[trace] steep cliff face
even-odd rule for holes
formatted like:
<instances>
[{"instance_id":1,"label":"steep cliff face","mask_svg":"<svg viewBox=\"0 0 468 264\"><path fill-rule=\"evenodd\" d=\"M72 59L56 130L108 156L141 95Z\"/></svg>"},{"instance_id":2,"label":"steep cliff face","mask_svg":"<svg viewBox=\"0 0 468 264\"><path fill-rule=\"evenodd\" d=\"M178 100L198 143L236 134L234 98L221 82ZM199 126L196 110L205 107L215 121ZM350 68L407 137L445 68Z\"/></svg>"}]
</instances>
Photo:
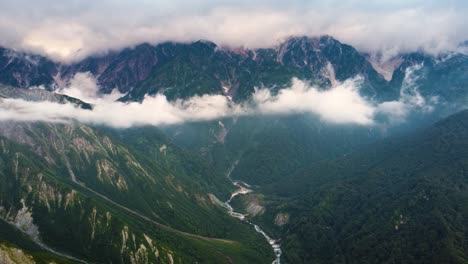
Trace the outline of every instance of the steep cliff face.
<instances>
[{"instance_id":1,"label":"steep cliff face","mask_svg":"<svg viewBox=\"0 0 468 264\"><path fill-rule=\"evenodd\" d=\"M30 264L34 264L35 262L32 256L27 254L23 250L13 247L8 246L3 244L0 244L0 262L6 264L14 264L19 263Z\"/></svg>"},{"instance_id":2,"label":"steep cliff face","mask_svg":"<svg viewBox=\"0 0 468 264\"><path fill-rule=\"evenodd\" d=\"M24 53L2 48L0 48L0 77L1 83L18 87L23 87L25 88L33 86L38 86L42 85L48 87L54 84L54 77L58 71L55 63L43 57Z\"/></svg>"},{"instance_id":3,"label":"steep cliff face","mask_svg":"<svg viewBox=\"0 0 468 264\"><path fill-rule=\"evenodd\" d=\"M92 56L71 64L55 63L43 57L0 48L0 83L24 88L41 85L51 90L60 85L64 85L78 72L90 72L97 80L103 93L109 93L115 89L125 94L122 101L142 101L145 95L164 94L171 100L206 94L219 94L227 96L230 100L241 101L250 97L256 87L266 87L275 91L289 86L293 77L305 80L325 89L336 85L340 82L359 75L364 79L360 94L380 100L397 100L407 68L419 64L424 65L424 75L427 81L428 92L445 92L440 87L452 86L450 93L456 96L460 93L465 94L461 88L466 81L467 56L459 53L449 53L436 56L419 52L398 55L394 58L383 62L367 54L362 54L354 48L328 36L320 37L291 37L276 47L263 49L251 49L222 47L208 41L199 41L191 43L163 43L155 45L142 44L119 51L114 51L97 56Z\"/></svg>"},{"instance_id":4,"label":"steep cliff face","mask_svg":"<svg viewBox=\"0 0 468 264\"><path fill-rule=\"evenodd\" d=\"M209 41L199 41L191 43L164 43L156 45L143 44L130 48L94 57L89 57L81 61L71 64L54 63L40 56L34 56L4 49L0 62L0 82L19 87L27 87L41 84L52 89L55 84L63 85L78 72L89 72L95 76L102 88L102 92L108 93L115 89L128 94L123 100L140 101L147 94L163 93L171 99L182 98L204 94L223 94L236 101L248 98L256 87L268 87L274 89L280 89L289 85L292 77L305 79L323 87L330 87L341 81L361 74L366 80L366 94L374 95L378 92L389 93L385 79L375 71L365 58L351 46L343 44L329 36L315 38L303 37L290 38L276 48L262 49L251 49L221 47ZM16 56L12 61L12 56Z\"/></svg>"},{"instance_id":5,"label":"steep cliff face","mask_svg":"<svg viewBox=\"0 0 468 264\"><path fill-rule=\"evenodd\" d=\"M226 48L217 46L213 43L200 41L187 45L179 45L178 49L173 58L167 58L166 62L158 65L145 81L141 82L125 99L130 100L141 100L145 94L154 94L159 91L173 98L182 98L199 94L224 94L235 100L241 100L249 97L256 87L266 87L276 90L289 86L292 76L308 80L322 87L329 87L335 85L340 81L360 75L366 80L365 94L374 96L379 92L391 94L386 90L388 85L384 78L375 71L370 63L358 52L351 46L343 44L329 36L317 38L310 38L306 37L292 38L281 44L277 48L248 50Z\"/></svg>"}]
</instances>

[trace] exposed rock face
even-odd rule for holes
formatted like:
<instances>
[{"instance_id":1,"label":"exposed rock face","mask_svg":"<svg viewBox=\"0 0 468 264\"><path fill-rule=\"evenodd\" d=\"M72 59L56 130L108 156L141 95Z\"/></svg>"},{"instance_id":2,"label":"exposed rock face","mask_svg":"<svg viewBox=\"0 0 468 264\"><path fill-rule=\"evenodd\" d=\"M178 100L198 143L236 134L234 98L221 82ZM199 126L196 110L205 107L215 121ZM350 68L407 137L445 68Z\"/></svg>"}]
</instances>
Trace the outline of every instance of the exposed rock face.
<instances>
[{"instance_id":1,"label":"exposed rock face","mask_svg":"<svg viewBox=\"0 0 468 264\"><path fill-rule=\"evenodd\" d=\"M77 72L89 72L96 77L104 93L108 93L115 89L128 94L123 100L140 101L148 94L164 93L171 99L182 98L204 94L221 94L234 101L246 98L254 91L254 87L270 87L277 89L288 86L292 77L297 77L307 79L319 85L328 86L359 74L363 76L368 82L369 89L381 89L386 82L372 67L369 62L352 47L341 43L329 36L315 38L303 37L291 38L275 48L250 50L241 48L235 49L220 47L210 41L199 41L191 43L163 43L156 45L143 44L117 52L112 52L101 56L91 57L70 65L55 63L39 56L33 56L3 49L4 57L0 56L0 82L23 88L40 84L52 89L57 85L65 85ZM329 74L331 68L334 72L333 76Z\"/></svg>"},{"instance_id":2,"label":"exposed rock face","mask_svg":"<svg viewBox=\"0 0 468 264\"><path fill-rule=\"evenodd\" d=\"M285 213L278 213L276 216L274 221L276 226L282 226L288 223L289 221L289 214Z\"/></svg>"},{"instance_id":3,"label":"exposed rock face","mask_svg":"<svg viewBox=\"0 0 468 264\"><path fill-rule=\"evenodd\" d=\"M65 251L71 257L81 256L85 261L105 263L182 263L205 262L222 263L226 253L202 256L186 253L185 248L197 248L199 239L211 241L212 235L201 229L209 225L209 232L219 233L215 237L221 237L225 229L217 227L216 223L225 223L227 216L209 201L207 193L211 191L222 193L222 189L209 189L193 182L213 181L212 186L220 185L214 175L211 179L203 178L210 173L199 160L191 161L187 153L180 154L176 146L162 139L150 144L142 143L153 151L147 160L141 153L122 144L112 132L89 127L78 123L61 124L43 123L0 122L0 218L13 225L25 236L39 245L44 245L61 254ZM224 250L211 242L202 247L220 251ZM200 173L187 173L186 168L191 168L195 163ZM190 225L181 220L190 217ZM140 129L133 135L141 135ZM52 250L45 253L55 255ZM247 227L237 226L247 231ZM147 138L154 140L155 136Z\"/></svg>"},{"instance_id":4,"label":"exposed rock face","mask_svg":"<svg viewBox=\"0 0 468 264\"><path fill-rule=\"evenodd\" d=\"M6 219L13 223L16 227L29 235L34 238L38 237L39 236L39 232L38 227L34 224L34 220L32 216L32 210L26 206L24 199L21 199L22 208L15 213L11 211L11 214L7 214Z\"/></svg>"},{"instance_id":5,"label":"exposed rock face","mask_svg":"<svg viewBox=\"0 0 468 264\"><path fill-rule=\"evenodd\" d=\"M117 88L121 92L126 92L135 87L136 84L146 79L149 75L155 65L157 65L159 58L157 51L154 47L148 44L143 44L131 49L127 49L118 54L112 62L98 78L99 82L104 88L104 92L110 92L113 88Z\"/></svg>"},{"instance_id":6,"label":"exposed rock face","mask_svg":"<svg viewBox=\"0 0 468 264\"><path fill-rule=\"evenodd\" d=\"M315 80L320 85L335 85L339 82L360 75L365 78L365 83L363 93L369 95L375 95L378 90L386 89L386 81L358 51L351 46L344 44L329 36L325 36L320 38L311 38L305 37L291 38L280 45L278 50L277 61L291 68L295 68L304 73L305 78Z\"/></svg>"},{"instance_id":7,"label":"exposed rock face","mask_svg":"<svg viewBox=\"0 0 468 264\"><path fill-rule=\"evenodd\" d=\"M259 204L258 205L257 201L253 201L249 202L246 208L247 213L253 217L257 216L259 214L263 213L265 210L265 208Z\"/></svg>"},{"instance_id":8,"label":"exposed rock face","mask_svg":"<svg viewBox=\"0 0 468 264\"><path fill-rule=\"evenodd\" d=\"M90 249L105 240L108 250L119 246L121 263L145 264L160 261L169 262L169 257L160 258L159 251L166 252L165 248L160 248L150 235L145 234L127 225L123 226L121 218L104 209L101 205L90 200L75 190L58 183L37 170L38 160L36 165L27 161L28 157L23 152L15 152L11 161L13 174L8 175L11 186L20 186L19 191L7 197L5 192L0 193L0 218L10 223L37 242L42 244L41 240L47 235L47 239L61 239L57 234L50 231L62 226L69 226L68 239L75 239L82 247ZM99 144L89 142L90 136L95 132L85 127L44 125L48 128L41 132L56 131L52 139L49 134L40 135L40 131L32 125L17 124L14 129L18 132L14 136L7 133L2 134L29 145L34 149L42 149L37 152L50 157L51 167L61 163L61 154L73 149L89 156L106 154L108 149ZM121 191L126 191L127 184L112 163L106 159L98 160L96 177ZM0 245L0 263L34 263L33 259L20 250L7 248ZM41 144L41 135L49 140L49 149L45 149ZM0 152L6 155L12 150L3 142ZM19 199L19 205L9 203L10 199ZM112 235L120 229L121 236L116 238ZM66 219L83 219L76 222L71 222ZM39 234L40 227L44 230L45 234ZM86 163L86 157L80 164ZM75 171L78 164L74 164ZM1 174L0 181L4 180ZM29 138L34 133L33 139ZM76 137L71 135L81 135Z\"/></svg>"},{"instance_id":9,"label":"exposed rock face","mask_svg":"<svg viewBox=\"0 0 468 264\"><path fill-rule=\"evenodd\" d=\"M11 85L17 87L22 87L39 86L41 85L50 87L54 82L53 76L55 76L57 72L57 68L55 63L43 57L24 53L6 49L0 47L0 83Z\"/></svg>"},{"instance_id":10,"label":"exposed rock face","mask_svg":"<svg viewBox=\"0 0 468 264\"><path fill-rule=\"evenodd\" d=\"M13 247L8 246L4 244L0 244L0 263L3 264L19 264L17 263L26 264L34 264L36 263L33 258L32 256L26 254L23 250Z\"/></svg>"},{"instance_id":11,"label":"exposed rock face","mask_svg":"<svg viewBox=\"0 0 468 264\"><path fill-rule=\"evenodd\" d=\"M275 91L289 86L293 77L310 81L314 85L324 88L332 87L340 82L358 75L363 77L362 94L380 100L398 100L399 90L406 69L417 63L423 63L429 90L437 89L448 82L456 89L439 92L457 94L462 91L458 90L468 79L466 72L468 65L468 56L459 53L447 54L437 57L419 52L399 55L392 59L381 58L377 55L361 54L351 46L344 44L329 36L313 37L292 37L274 48L248 50L240 48L236 49L220 47L210 41L199 41L191 43L163 43L156 45L143 44L116 52L86 58L81 61L67 65L53 62L43 57L0 48L0 83L25 88L33 86L42 86L48 89L53 89L59 85L63 86L78 72L90 72L98 81L102 92L108 93L115 89L125 94L121 101L142 101L146 95L162 93L172 100L206 94L218 94L226 96L229 100L237 102L250 97L256 87L267 87Z\"/></svg>"},{"instance_id":12,"label":"exposed rock face","mask_svg":"<svg viewBox=\"0 0 468 264\"><path fill-rule=\"evenodd\" d=\"M400 55L392 58L382 58L382 56L378 54L376 55L368 55L366 54L365 56L367 60L371 63L375 70L380 74L388 81L390 82L392 79L394 71L404 62L404 58Z\"/></svg>"}]
</instances>

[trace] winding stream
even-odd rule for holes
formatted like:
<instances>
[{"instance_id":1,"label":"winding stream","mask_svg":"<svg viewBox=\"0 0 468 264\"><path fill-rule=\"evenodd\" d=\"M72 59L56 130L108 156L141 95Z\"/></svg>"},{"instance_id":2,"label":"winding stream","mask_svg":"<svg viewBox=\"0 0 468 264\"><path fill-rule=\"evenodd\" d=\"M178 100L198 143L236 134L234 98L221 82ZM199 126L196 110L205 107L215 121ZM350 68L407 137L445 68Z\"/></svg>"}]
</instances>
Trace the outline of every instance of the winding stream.
<instances>
[{"instance_id":1,"label":"winding stream","mask_svg":"<svg viewBox=\"0 0 468 264\"><path fill-rule=\"evenodd\" d=\"M232 216L246 222L254 227L257 232L263 235L263 236L268 242L272 248L277 258L271 264L280 264L280 260L282 252L278 241L272 238L257 225L251 222L246 219L247 214L244 214L236 212L234 210L230 203L236 196L240 195L244 195L252 192L254 190L248 189L249 185L243 182L239 181L235 181L229 176L238 162L237 161L229 171L227 175L228 179L231 181L234 186L238 187L238 189L232 193L230 198L224 203L226 208L228 209L228 213Z\"/></svg>"}]
</instances>

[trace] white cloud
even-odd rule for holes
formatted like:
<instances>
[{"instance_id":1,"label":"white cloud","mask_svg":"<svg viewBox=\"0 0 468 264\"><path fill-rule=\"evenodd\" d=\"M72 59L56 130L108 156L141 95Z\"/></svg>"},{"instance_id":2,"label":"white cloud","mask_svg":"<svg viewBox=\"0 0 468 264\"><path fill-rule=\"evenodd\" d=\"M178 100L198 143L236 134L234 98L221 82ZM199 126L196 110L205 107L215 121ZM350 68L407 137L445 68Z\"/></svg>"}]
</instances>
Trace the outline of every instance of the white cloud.
<instances>
[{"instance_id":1,"label":"white cloud","mask_svg":"<svg viewBox=\"0 0 468 264\"><path fill-rule=\"evenodd\" d=\"M122 95L117 92L110 94L99 94L99 87L91 73L80 73L74 76L69 85L58 90L59 93L65 94L93 104L93 110L81 109L71 104L61 104L49 102L35 102L12 99L4 99L0 105L0 121L32 121L65 122L76 121L94 124L102 124L117 127L128 127L138 125L161 125L174 124L192 121L212 120L237 115L286 115L298 113L309 113L319 116L323 121L338 124L374 125L376 121L376 115L386 115L392 124L404 121L408 113L416 109L427 111L431 111L432 107L418 91L414 72L418 70L417 66L408 68L399 100L377 104L359 94L359 88L363 78L357 77L343 82L328 90L321 90L297 79L293 79L293 83L291 87L280 91L274 96L269 89L259 89L253 94L252 101L241 105L234 104L223 95L212 95L196 96L186 100L168 101L164 95L146 96L142 103L136 102L126 103L114 101Z\"/></svg>"},{"instance_id":2,"label":"white cloud","mask_svg":"<svg viewBox=\"0 0 468 264\"><path fill-rule=\"evenodd\" d=\"M429 106L417 90L416 78L412 74L418 69L414 67L407 71L404 88L399 101L386 102L378 104L360 95L359 91L362 81L362 77L357 77L336 85L328 90L322 90L297 79L293 79L292 86L273 95L269 89L259 89L254 93L251 101L240 104L235 104L222 95L209 95L197 96L184 100L168 101L164 95L146 96L143 102L134 102L126 103L115 101L122 95L117 92L110 94L99 94L99 87L91 74L87 73L76 74L68 86L58 89L59 93L65 94L93 104L93 110L82 109L70 104L61 104L49 102L36 102L13 99L3 99L0 105L0 121L32 121L65 122L77 121L92 124L101 124L116 127L127 127L141 125L164 125L195 121L213 120L227 117L243 115L287 115L299 113L308 113L319 116L324 122L339 124L352 124L370 126L378 124L376 120L377 115L387 115L392 122L402 122L409 112L416 108L429 110Z\"/></svg>"},{"instance_id":3,"label":"white cloud","mask_svg":"<svg viewBox=\"0 0 468 264\"><path fill-rule=\"evenodd\" d=\"M154 97L149 97L145 99L144 103L134 103L108 102L102 101L94 106L94 110L87 110L78 108L71 104L61 104L49 102L37 102L27 101L20 99L2 99L0 106L0 121L32 121L65 122L77 121L92 124L102 124L115 127L127 127L139 125L158 125L173 124L191 121L198 121L215 119L234 114L236 110L229 106L227 100L222 96L204 96L192 98L186 101L168 102L165 96L158 95Z\"/></svg>"},{"instance_id":4,"label":"white cloud","mask_svg":"<svg viewBox=\"0 0 468 264\"><path fill-rule=\"evenodd\" d=\"M93 1L89 0L75 1L63 1L45 0L32 2L24 0L6 0L1 3L0 14L0 44L12 48L30 50L46 54L54 59L67 61L80 59L91 54L100 53L138 44L143 42L158 43L164 41L191 41L201 39L209 39L222 45L255 47L269 47L275 45L280 40L291 35L306 35L313 36L329 34L364 51L382 51L389 56L400 51L410 51L422 48L432 52L448 49L453 49L468 36L468 22L465 15L468 9L466 0L437 1L433 0L381 1L333 0L311 1L294 0L285 2L260 0L246 1L210 0L189 2L180 0L168 1L153 1L141 0L129 1L115 0Z\"/></svg>"},{"instance_id":5,"label":"white cloud","mask_svg":"<svg viewBox=\"0 0 468 264\"><path fill-rule=\"evenodd\" d=\"M190 121L198 121L215 119L235 114L237 110L223 95L210 95L196 96L186 100L177 100L174 102L169 102L165 96L160 94L153 96L146 96L142 103L136 102L126 103L115 101L122 95L115 91L110 94L98 94L99 88L96 84L96 81L91 74L87 73L76 74L71 81L69 86L58 91L61 93L79 98L94 105L93 111L78 110L69 117L84 122L104 124L119 127L127 127L135 125L159 125L180 123Z\"/></svg>"},{"instance_id":6,"label":"white cloud","mask_svg":"<svg viewBox=\"0 0 468 264\"><path fill-rule=\"evenodd\" d=\"M88 72L84 73L78 73L74 75L70 82L68 86L58 89L56 93L65 94L72 97L79 98L88 102L92 103L96 100L100 98L104 98L108 99L109 98L107 94L99 95L99 86L94 76ZM116 97L112 102L117 99Z\"/></svg>"},{"instance_id":7,"label":"white cloud","mask_svg":"<svg viewBox=\"0 0 468 264\"><path fill-rule=\"evenodd\" d=\"M373 117L375 110L375 106L359 94L359 89L362 78L354 78L336 86L328 90L322 90L312 87L297 79L293 80L293 84L290 88L282 90L277 95L273 96L269 90L265 89L257 91L253 97L256 106L256 110L261 113L272 114L309 113L315 113L324 120L329 122L342 124L347 123L363 125L369 125L373 124Z\"/></svg>"}]
</instances>

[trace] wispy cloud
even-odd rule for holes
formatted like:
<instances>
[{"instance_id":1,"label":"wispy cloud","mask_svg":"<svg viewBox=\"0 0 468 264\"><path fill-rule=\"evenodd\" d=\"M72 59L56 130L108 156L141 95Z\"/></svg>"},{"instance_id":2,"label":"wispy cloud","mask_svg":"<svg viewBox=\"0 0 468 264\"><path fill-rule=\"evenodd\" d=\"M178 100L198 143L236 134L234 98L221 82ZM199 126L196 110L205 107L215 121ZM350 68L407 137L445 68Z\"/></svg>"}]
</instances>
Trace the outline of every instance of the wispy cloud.
<instances>
[{"instance_id":1,"label":"wispy cloud","mask_svg":"<svg viewBox=\"0 0 468 264\"><path fill-rule=\"evenodd\" d=\"M400 96L399 100L380 103L377 107L376 112L382 115L388 119L390 123L395 124L404 122L409 114L414 111L423 112L432 112L437 104L439 103L439 99L437 96L433 96L426 98L420 93L418 81L422 78L424 78L423 68L424 64L416 64L416 65L409 67L405 70L405 74L400 91Z\"/></svg>"}]
</instances>

